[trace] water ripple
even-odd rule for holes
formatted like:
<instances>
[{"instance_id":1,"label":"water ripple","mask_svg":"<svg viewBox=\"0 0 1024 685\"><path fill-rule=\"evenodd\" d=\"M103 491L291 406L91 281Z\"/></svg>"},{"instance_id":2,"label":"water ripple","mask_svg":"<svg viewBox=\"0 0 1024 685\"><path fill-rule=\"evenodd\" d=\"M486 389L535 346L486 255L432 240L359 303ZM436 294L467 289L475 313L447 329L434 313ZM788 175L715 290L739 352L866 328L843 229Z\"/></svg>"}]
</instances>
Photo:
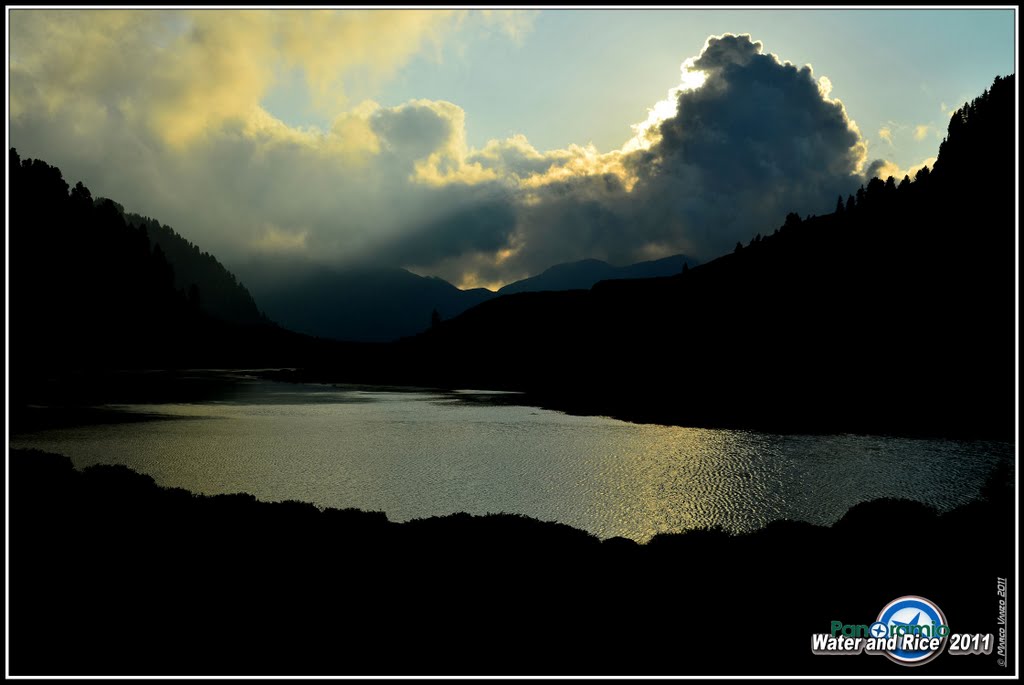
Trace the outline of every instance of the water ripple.
<instances>
[{"instance_id":1,"label":"water ripple","mask_svg":"<svg viewBox=\"0 0 1024 685\"><path fill-rule=\"evenodd\" d=\"M577 417L530 407L453 400L453 394L379 391L248 382L244 392L226 402L120 405L117 411L172 416L179 420L104 424L54 429L13 437L11 447L34 447L66 454L80 467L96 463L121 463L153 476L158 483L210 494L245 491L265 500L299 499L325 506L382 510L395 521L466 511L471 513L512 512L567 523L604 537L623 536L642 541L659 532L675 532L702 526L719 526L732 531L752 530L780 517L830 525L857 502L883 497L907 497L946 510L976 498L985 479L999 462L1013 462L1013 444L997 442L906 439L868 436L791 436L742 431L639 425L597 417Z\"/></svg>"}]
</instances>

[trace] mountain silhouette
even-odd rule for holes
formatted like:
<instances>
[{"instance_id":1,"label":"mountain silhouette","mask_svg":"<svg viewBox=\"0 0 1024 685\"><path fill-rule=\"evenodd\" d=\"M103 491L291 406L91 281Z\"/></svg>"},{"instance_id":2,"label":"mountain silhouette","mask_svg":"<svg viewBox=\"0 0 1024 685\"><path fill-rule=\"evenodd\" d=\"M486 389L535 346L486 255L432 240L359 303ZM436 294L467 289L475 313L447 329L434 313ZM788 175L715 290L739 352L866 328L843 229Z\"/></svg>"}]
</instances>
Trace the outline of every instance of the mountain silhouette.
<instances>
[{"instance_id":1,"label":"mountain silhouette","mask_svg":"<svg viewBox=\"0 0 1024 685\"><path fill-rule=\"evenodd\" d=\"M176 289L199 296L199 306L201 310L223 321L246 324L267 323L267 318L259 309L251 294L235 275L220 263L212 254L204 251L180 235L170 227L153 218L126 212L119 203L110 200L129 225L143 227L151 243L160 247L174 271L174 282ZM97 204L109 201L104 198L97 198Z\"/></svg>"},{"instance_id":2,"label":"mountain silhouette","mask_svg":"<svg viewBox=\"0 0 1024 685\"><path fill-rule=\"evenodd\" d=\"M601 260L589 259L556 265L535 276L511 283L498 290L498 294L504 295L522 292L556 291L578 289L588 290L601 280L665 277L679 274L686 263L690 268L698 263L695 259L680 254L661 259L638 263L623 267L615 267Z\"/></svg>"},{"instance_id":3,"label":"mountain silhouette","mask_svg":"<svg viewBox=\"0 0 1024 685\"><path fill-rule=\"evenodd\" d=\"M420 276L401 268L370 265L340 268L278 258L253 260L237 267L267 315L286 328L306 334L347 341L384 342L419 334L431 326L433 311L443 320L451 319L473 307L500 295L530 291L588 289L600 280L620 278L646 278L679 274L685 261L694 266L694 260L678 255L668 258L617 268L597 259L557 265L536 276L507 285L496 293L483 288L463 290L440 278Z\"/></svg>"},{"instance_id":4,"label":"mountain silhouette","mask_svg":"<svg viewBox=\"0 0 1024 685\"><path fill-rule=\"evenodd\" d=\"M430 327L432 313L435 309L443 319L451 318L495 295L484 288L461 290L441 278L420 276L400 268L369 265L344 269L277 259L252 261L239 267L267 315L288 329L311 335L347 341L389 341L419 333Z\"/></svg>"},{"instance_id":5,"label":"mountain silhouette","mask_svg":"<svg viewBox=\"0 0 1024 685\"><path fill-rule=\"evenodd\" d=\"M65 372L125 368L151 368L273 366L315 362L322 355L335 356L342 349L336 344L284 330L261 315L244 286L213 257L181 238L169 228L125 212L111 200L94 200L89 189L80 182L71 188L58 169L40 160L22 159L14 148L9 151L10 249L9 336L12 404L24 405L48 392L46 381L64 374L69 386L82 385Z\"/></svg>"},{"instance_id":6,"label":"mountain silhouette","mask_svg":"<svg viewBox=\"0 0 1024 685\"><path fill-rule=\"evenodd\" d=\"M855 431L1013 436L1015 315L1014 250L1014 79L1013 75L995 80L991 88L953 114L934 169L922 169L914 179L874 179L837 203L837 213L813 217L788 216L781 226L722 257L669 278L599 282L589 291L518 293L490 300L411 339L369 350L358 366L309 368L291 377L523 390L540 403L559 409L656 422L809 431Z\"/></svg>"}]
</instances>

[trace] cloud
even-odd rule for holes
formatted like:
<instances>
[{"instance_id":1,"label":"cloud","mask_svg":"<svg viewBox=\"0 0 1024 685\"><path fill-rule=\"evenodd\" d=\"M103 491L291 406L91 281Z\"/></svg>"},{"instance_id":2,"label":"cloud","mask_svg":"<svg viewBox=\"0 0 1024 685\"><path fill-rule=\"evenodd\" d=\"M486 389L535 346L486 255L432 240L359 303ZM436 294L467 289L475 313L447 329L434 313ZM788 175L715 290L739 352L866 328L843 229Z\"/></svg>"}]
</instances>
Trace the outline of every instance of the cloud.
<instances>
[{"instance_id":1,"label":"cloud","mask_svg":"<svg viewBox=\"0 0 1024 685\"><path fill-rule=\"evenodd\" d=\"M353 79L383 77L452 33L482 27L506 37L528 29L530 15L449 12L257 11L247 12L14 10L11 14L11 141L22 153L60 165L69 179L82 180L97 194L115 198L130 210L157 217L234 268L257 255L282 254L338 265L374 262L407 267L464 285L499 285L563 262L592 257L623 263L683 252L706 260L780 224L787 212L824 213L862 182L868 147L826 78L778 59L746 35L711 36L699 54L682 62L679 81L649 111L620 149L603 152L588 144L539 151L522 134L491 141L476 150L466 140L466 114L457 103L424 98L386 107L370 99L350 102ZM334 117L326 129L290 126L264 109L260 102L282 73L297 68Z\"/></svg>"},{"instance_id":2,"label":"cloud","mask_svg":"<svg viewBox=\"0 0 1024 685\"><path fill-rule=\"evenodd\" d=\"M936 157L930 157L905 169L903 169L896 164L888 160L880 159L873 161L865 172L864 179L869 180L876 177L884 180L891 176L898 181L907 176L914 180L917 171L926 166L932 169L937 159Z\"/></svg>"},{"instance_id":3,"label":"cloud","mask_svg":"<svg viewBox=\"0 0 1024 685\"><path fill-rule=\"evenodd\" d=\"M688 88L686 76L678 91L674 113L652 128L650 147L632 152L622 163L640 178L630 195L634 204L627 216L643 228L627 258L633 258L654 243L667 250L687 249L704 259L728 250L736 241L777 225L788 211L827 212L828 199L853 185L865 162L868 147L840 101L830 98L832 83L815 79L810 66L797 67L763 51L763 45L747 35L710 36L699 56L684 62L683 74L702 73L702 85Z\"/></svg>"},{"instance_id":4,"label":"cloud","mask_svg":"<svg viewBox=\"0 0 1024 685\"><path fill-rule=\"evenodd\" d=\"M465 130L465 113L461 108L449 101L414 100L399 106L374 112L370 125L382 140L390 153L413 161L413 174L409 177L411 182L437 186L455 183L471 185L497 179L499 174L466 157L468 153Z\"/></svg>"},{"instance_id":5,"label":"cloud","mask_svg":"<svg viewBox=\"0 0 1024 685\"><path fill-rule=\"evenodd\" d=\"M749 37L729 35L709 38L701 54L682 63L680 84L669 90L669 98L653 107L621 150L601 153L591 147L574 146L541 154L521 138L491 142L468 158L518 183L519 220L500 259L450 257L439 269L461 282L492 282L538 271L560 261L593 257L620 263L684 252L707 260L731 248L738 241L777 226L788 211L823 213L831 210L836 194L850 192L862 182L868 147L839 100L831 99L832 84L826 79L815 79L810 66L799 68L763 51L763 46Z\"/></svg>"},{"instance_id":6,"label":"cloud","mask_svg":"<svg viewBox=\"0 0 1024 685\"><path fill-rule=\"evenodd\" d=\"M527 179L534 176L543 176L555 166L565 164L575 156L573 152L566 150L560 150L544 153L537 151L521 133L504 140L489 140L481 150L474 150L466 159L467 163L477 165L491 170L501 177L512 178L519 180Z\"/></svg>"},{"instance_id":7,"label":"cloud","mask_svg":"<svg viewBox=\"0 0 1024 685\"><path fill-rule=\"evenodd\" d=\"M225 122L250 117L284 70L299 69L317 104L336 111L346 104L344 81L357 72L376 79L387 77L419 51L425 43L440 40L459 15L449 10L325 10L297 11L205 10L15 10L11 12L11 45L12 117L44 109L51 114L83 98L103 103L109 112L147 125L166 144L181 147L213 132Z\"/></svg>"},{"instance_id":8,"label":"cloud","mask_svg":"<svg viewBox=\"0 0 1024 685\"><path fill-rule=\"evenodd\" d=\"M926 124L916 125L913 133L914 139L920 141L927 137L932 127Z\"/></svg>"},{"instance_id":9,"label":"cloud","mask_svg":"<svg viewBox=\"0 0 1024 685\"><path fill-rule=\"evenodd\" d=\"M459 155L460 137L464 137L464 113L452 103L417 100L393 108L379 110L373 113L370 120L373 132L383 139L385 147L394 155L415 160L425 158L436 152L452 156Z\"/></svg>"},{"instance_id":10,"label":"cloud","mask_svg":"<svg viewBox=\"0 0 1024 685\"><path fill-rule=\"evenodd\" d=\"M307 231L289 232L283 231L271 225L267 225L263 234L254 241L253 246L257 251L272 254L278 254L285 252L301 253L305 250Z\"/></svg>"},{"instance_id":11,"label":"cloud","mask_svg":"<svg viewBox=\"0 0 1024 685\"><path fill-rule=\"evenodd\" d=\"M773 169L788 177L823 174L845 176L858 172L866 158L866 146L854 122L849 119L841 102L824 95L809 65L799 68L787 62L781 63L775 55L762 53L762 43L752 41L749 35L727 35L709 38L702 53L692 65L707 75L704 85L691 93L681 93L679 101L679 114L661 125L661 161L670 156L693 158L712 151L704 165L723 164L728 171L743 173L752 157L764 168Z\"/></svg>"},{"instance_id":12,"label":"cloud","mask_svg":"<svg viewBox=\"0 0 1024 685\"><path fill-rule=\"evenodd\" d=\"M893 145L893 135L892 131L890 127L886 126L881 128L878 132L879 137L890 145Z\"/></svg>"},{"instance_id":13,"label":"cloud","mask_svg":"<svg viewBox=\"0 0 1024 685\"><path fill-rule=\"evenodd\" d=\"M373 250L374 259L389 264L434 264L456 255L462 258L469 256L490 255L506 249L510 237L516 226L517 210L515 203L500 192L488 189L472 194L463 194L445 204L446 210L438 216L415 226L395 240L390 240Z\"/></svg>"},{"instance_id":14,"label":"cloud","mask_svg":"<svg viewBox=\"0 0 1024 685\"><path fill-rule=\"evenodd\" d=\"M369 258L370 246L385 245L399 232L414 232L437 217L468 212L472 202L494 202L477 190L456 201L454 192L431 191L429 180L435 176L450 182L460 175L479 183L487 179L465 164L464 111L448 102L414 101L389 109L369 100L340 109L327 130L289 126L262 108L261 99L284 71L298 68L313 89L343 92L349 79L368 71L380 75L398 68L420 49L456 30L474 30L482 23L505 36L510 21L521 32L528 28L513 12L494 15L445 11L166 11L14 10L11 14L11 141L24 153L60 165L69 178L83 179L95 192L117 198L131 210L155 216L179 229L194 241L229 261L280 247L340 262Z\"/></svg>"},{"instance_id":15,"label":"cloud","mask_svg":"<svg viewBox=\"0 0 1024 685\"><path fill-rule=\"evenodd\" d=\"M302 70L317 102L323 109L336 110L344 105L344 81L356 69L369 72L371 78L381 79L389 76L427 44L438 44L452 28L452 21L461 16L451 10L316 10L275 12L270 15L280 56L286 67L297 67Z\"/></svg>"}]
</instances>

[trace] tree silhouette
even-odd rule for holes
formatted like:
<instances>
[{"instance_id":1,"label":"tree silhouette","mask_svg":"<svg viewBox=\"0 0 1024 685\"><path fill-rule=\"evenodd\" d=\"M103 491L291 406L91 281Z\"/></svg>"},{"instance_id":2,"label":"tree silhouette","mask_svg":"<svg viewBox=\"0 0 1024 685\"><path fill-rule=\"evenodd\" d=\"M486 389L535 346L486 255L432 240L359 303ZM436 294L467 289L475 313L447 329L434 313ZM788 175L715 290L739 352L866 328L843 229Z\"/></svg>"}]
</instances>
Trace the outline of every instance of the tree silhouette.
<instances>
[{"instance_id":1,"label":"tree silhouette","mask_svg":"<svg viewBox=\"0 0 1024 685\"><path fill-rule=\"evenodd\" d=\"M299 353L327 348L270 324L235 277L212 258L201 258L197 249L168 228L124 212L123 207L108 199L96 198L81 181L70 188L59 169L40 160L22 159L14 148L9 149L9 235L11 253L10 278L12 285L10 350L18 362L11 379L11 397L31 391L46 370L84 369L194 366L242 363L264 366L271 357L297 359ZM213 314L206 307L225 293L224 300L239 303L239 322ZM191 277L207 264L216 277ZM179 269L190 278L181 280Z\"/></svg>"},{"instance_id":2,"label":"tree silhouette","mask_svg":"<svg viewBox=\"0 0 1024 685\"><path fill-rule=\"evenodd\" d=\"M79 205L92 205L92 199L91 192L79 181L71 191L71 197L73 202Z\"/></svg>"},{"instance_id":3,"label":"tree silhouette","mask_svg":"<svg viewBox=\"0 0 1024 685\"><path fill-rule=\"evenodd\" d=\"M868 181L865 194L869 204L876 204L881 198L885 189L885 182L878 177L874 177Z\"/></svg>"}]
</instances>

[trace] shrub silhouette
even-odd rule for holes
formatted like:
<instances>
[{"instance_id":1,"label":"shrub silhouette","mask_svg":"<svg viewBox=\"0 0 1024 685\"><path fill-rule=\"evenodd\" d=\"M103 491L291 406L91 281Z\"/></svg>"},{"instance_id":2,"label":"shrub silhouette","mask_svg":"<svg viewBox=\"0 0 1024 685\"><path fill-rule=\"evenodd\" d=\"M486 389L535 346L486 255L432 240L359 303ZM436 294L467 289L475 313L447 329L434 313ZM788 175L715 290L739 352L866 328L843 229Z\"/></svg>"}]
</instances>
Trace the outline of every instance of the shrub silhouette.
<instances>
[{"instance_id":1,"label":"shrub silhouette","mask_svg":"<svg viewBox=\"0 0 1024 685\"><path fill-rule=\"evenodd\" d=\"M446 516L392 524L382 513L317 508L301 502L259 502L249 495L202 496L164 487L121 466L95 466L76 471L67 458L36 451L10 451L10 669L12 674L509 674L898 674L902 668L883 658L828 659L810 654L810 633L827 632L831 620L869 621L885 603L907 592L925 595L942 606L955 630L989 631L994 578L1013 575L1013 498L1004 473L994 473L988 497L941 515L922 505L903 501L868 502L855 507L832 528L782 520L743 536L712 529L657 535L644 545L618 537L602 542L582 530L511 514ZM735 658L735 644L721 636L734 633L748 614L770 624L776 615L785 627L771 640L744 640L745 659ZM993 658L939 658L920 673L1003 674ZM943 551L942 563L923 568L915 555L905 560L908 529L918 544Z\"/></svg>"}]
</instances>

